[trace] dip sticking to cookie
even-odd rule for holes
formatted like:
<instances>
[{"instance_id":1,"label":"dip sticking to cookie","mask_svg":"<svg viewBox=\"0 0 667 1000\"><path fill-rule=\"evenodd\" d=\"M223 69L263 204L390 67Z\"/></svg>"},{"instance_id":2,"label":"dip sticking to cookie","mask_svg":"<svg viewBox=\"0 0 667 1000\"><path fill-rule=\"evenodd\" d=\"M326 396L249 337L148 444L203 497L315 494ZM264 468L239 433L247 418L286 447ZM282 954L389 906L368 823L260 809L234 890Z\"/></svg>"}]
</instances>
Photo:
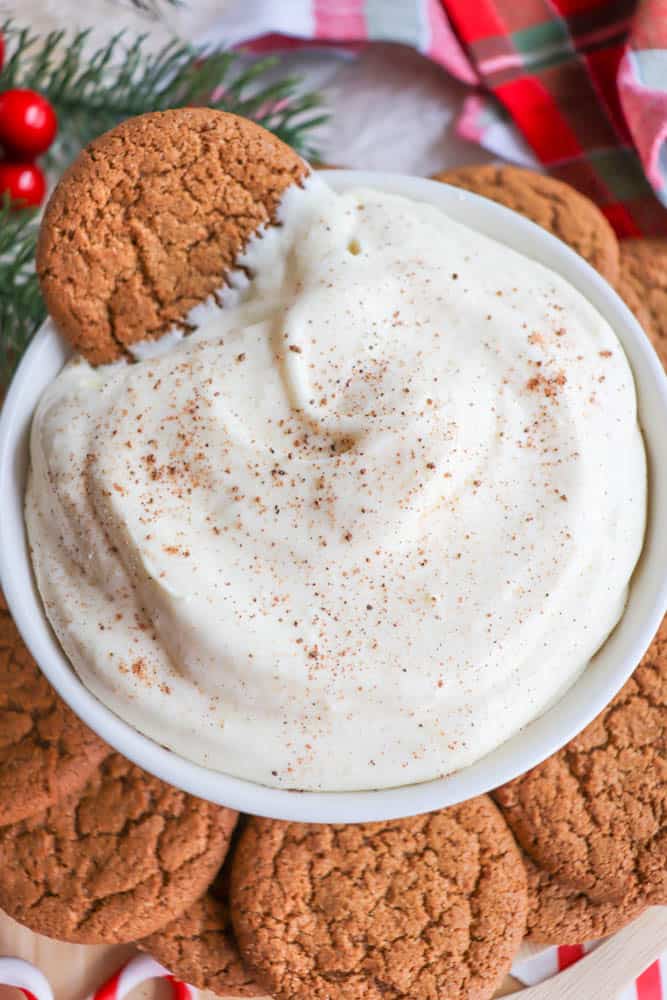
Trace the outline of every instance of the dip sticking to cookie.
<instances>
[{"instance_id":1,"label":"dip sticking to cookie","mask_svg":"<svg viewBox=\"0 0 667 1000\"><path fill-rule=\"evenodd\" d=\"M646 464L632 374L616 334L598 312L559 275L424 204L371 188L335 193L276 139L228 116L199 109L139 119L102 138L61 183L47 214L38 264L53 316L90 362L76 357L45 392L33 421L26 515L36 576L49 619L82 681L124 720L189 759L245 779L282 788L341 790L379 788L424 781L468 765L502 743L553 703L579 676L621 617L646 528Z\"/></svg>"}]
</instances>

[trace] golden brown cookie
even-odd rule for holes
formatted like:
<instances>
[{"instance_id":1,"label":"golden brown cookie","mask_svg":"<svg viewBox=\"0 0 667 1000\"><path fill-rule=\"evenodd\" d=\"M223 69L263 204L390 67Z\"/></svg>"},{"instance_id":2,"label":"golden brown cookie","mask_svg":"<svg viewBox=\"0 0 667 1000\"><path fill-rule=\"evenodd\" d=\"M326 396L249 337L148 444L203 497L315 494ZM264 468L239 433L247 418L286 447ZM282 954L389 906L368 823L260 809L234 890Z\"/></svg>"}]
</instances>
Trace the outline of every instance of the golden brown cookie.
<instances>
[{"instance_id":1,"label":"golden brown cookie","mask_svg":"<svg viewBox=\"0 0 667 1000\"><path fill-rule=\"evenodd\" d=\"M667 904L667 623L665 619L641 664L615 699L583 732L547 761L493 793L518 841L532 860L567 886L583 891L595 902L618 902L631 897L649 903Z\"/></svg>"},{"instance_id":2,"label":"golden brown cookie","mask_svg":"<svg viewBox=\"0 0 667 1000\"><path fill-rule=\"evenodd\" d=\"M89 145L58 183L44 214L37 251L37 268L48 311L72 345L93 363L109 362L126 354L126 347L182 324L190 310L222 288L236 258L256 230L274 218L282 194L288 186L301 180L309 170L304 161L276 137L252 122L227 113L204 108L184 108L130 118Z\"/></svg>"},{"instance_id":3,"label":"golden brown cookie","mask_svg":"<svg viewBox=\"0 0 667 1000\"><path fill-rule=\"evenodd\" d=\"M641 913L647 905L633 894L618 902L594 902L585 893L569 888L531 862L528 857L524 856L528 882L528 899L527 938L535 942L553 944L578 944L615 933Z\"/></svg>"},{"instance_id":4,"label":"golden brown cookie","mask_svg":"<svg viewBox=\"0 0 667 1000\"><path fill-rule=\"evenodd\" d=\"M617 280L619 269L619 244L613 229L595 204L586 197L562 181L517 166L488 164L457 168L435 174L432 179L465 189L495 201L527 217L565 242L589 262L612 284Z\"/></svg>"},{"instance_id":5,"label":"golden brown cookie","mask_svg":"<svg viewBox=\"0 0 667 1000\"><path fill-rule=\"evenodd\" d=\"M485 796L446 810L399 821L356 825L308 825L251 818L241 836L232 861L231 897L232 917L242 955L266 990L285 1000L377 1000L388 997L423 1000L491 997L510 966L525 930L526 906L526 874L514 841L492 802Z\"/></svg>"},{"instance_id":6,"label":"golden brown cookie","mask_svg":"<svg viewBox=\"0 0 667 1000\"><path fill-rule=\"evenodd\" d=\"M3 595L0 591L0 826L16 822L47 808L59 798L80 789L110 750L63 702L41 672L25 646L8 611Z\"/></svg>"},{"instance_id":7,"label":"golden brown cookie","mask_svg":"<svg viewBox=\"0 0 667 1000\"><path fill-rule=\"evenodd\" d=\"M622 241L620 248L620 270L617 286L618 292L635 315L652 342L663 363L667 367L667 239L656 238L652 239L638 239Z\"/></svg>"},{"instance_id":8,"label":"golden brown cookie","mask_svg":"<svg viewBox=\"0 0 667 1000\"><path fill-rule=\"evenodd\" d=\"M203 894L223 862L238 814L176 790L136 767L118 754L110 755L80 793L71 795L39 816L0 829L0 908L35 932L66 941L86 943L114 943L131 941L149 934L170 922Z\"/></svg>"},{"instance_id":9,"label":"golden brown cookie","mask_svg":"<svg viewBox=\"0 0 667 1000\"><path fill-rule=\"evenodd\" d=\"M265 993L256 983L242 961L233 933L228 897L228 863L226 863L219 878L207 893L180 916L159 931L137 943L139 948L149 953L178 978L203 990L207 990L224 997L259 997Z\"/></svg>"}]
</instances>

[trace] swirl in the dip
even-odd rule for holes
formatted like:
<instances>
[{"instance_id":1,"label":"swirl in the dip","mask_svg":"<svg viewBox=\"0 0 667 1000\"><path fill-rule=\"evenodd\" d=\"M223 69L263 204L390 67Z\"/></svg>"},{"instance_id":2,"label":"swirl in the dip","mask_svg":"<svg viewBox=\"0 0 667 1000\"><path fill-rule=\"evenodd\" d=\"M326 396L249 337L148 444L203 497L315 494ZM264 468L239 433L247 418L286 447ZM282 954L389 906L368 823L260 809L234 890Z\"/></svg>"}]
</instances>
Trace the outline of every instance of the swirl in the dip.
<instances>
[{"instance_id":1,"label":"swirl in the dip","mask_svg":"<svg viewBox=\"0 0 667 1000\"><path fill-rule=\"evenodd\" d=\"M339 790L383 787L427 780L475 761L538 715L573 683L619 620L645 531L646 471L632 373L615 334L598 312L567 282L542 266L448 218L436 208L370 189L334 194L321 181L285 197L282 227L253 242L243 261L257 276L234 304L199 308L199 330L156 357L94 369L82 361L70 363L42 398L33 423L27 517L34 567L49 619L81 679L101 700L138 729L194 761L254 781L285 788Z\"/></svg>"}]
</instances>

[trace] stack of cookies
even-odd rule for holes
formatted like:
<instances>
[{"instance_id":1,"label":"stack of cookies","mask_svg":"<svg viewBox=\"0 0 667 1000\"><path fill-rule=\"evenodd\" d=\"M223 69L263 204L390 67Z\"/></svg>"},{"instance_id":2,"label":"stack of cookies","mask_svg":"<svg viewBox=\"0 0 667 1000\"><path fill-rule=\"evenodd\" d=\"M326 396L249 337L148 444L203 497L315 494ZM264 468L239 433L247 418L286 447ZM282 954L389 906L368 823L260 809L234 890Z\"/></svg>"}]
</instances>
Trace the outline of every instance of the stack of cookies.
<instances>
[{"instance_id":1,"label":"stack of cookies","mask_svg":"<svg viewBox=\"0 0 667 1000\"><path fill-rule=\"evenodd\" d=\"M597 720L554 757L496 792L439 812L380 824L309 825L246 817L173 789L111 751L64 706L27 652L3 603L0 613L0 908L30 929L64 941L107 944L133 941L172 970L177 977L227 998L271 994L284 1000L378 1000L382 997L460 1000L490 998L509 970L523 937L550 943L576 943L613 932L650 904L667 904L667 625L663 625L633 677ZM225 226L215 209L214 237L200 248L204 257L174 255L174 238L199 247L195 234L163 230L154 246L139 220L131 233L114 221L113 198L104 203L110 258L81 265L87 229L74 229L66 253L57 239L75 202L94 226L99 224L99 191L85 189L85 158L50 207L51 228L41 240L39 266L50 309L94 363L125 355L133 342L172 324L168 293L177 271L181 300L197 300L216 288L247 233L272 215L281 191L306 167L297 158L275 161L261 144L251 148L231 130L224 172L243 174L245 189L230 185ZM441 174L436 178L481 193L523 213L569 243L617 286L666 357L667 247L649 240L622 247L593 203L566 185L515 167L474 167ZM152 122L107 136L110 190L130 192L135 174L161 166L164 149L152 143ZM177 132L171 146L174 188L162 178L146 211L154 221L171 204L190 166L177 160ZM133 128L141 128L145 153L140 163L128 156ZM198 133L211 127L205 111L191 112L190 126ZM87 281L90 287L75 303L62 293ZM118 267L138 279L116 282ZM115 319L121 314L125 341L119 340ZM150 275L136 266L139 258L150 261ZM60 276L50 287L56 257ZM114 175L116 159L125 169Z\"/></svg>"}]
</instances>

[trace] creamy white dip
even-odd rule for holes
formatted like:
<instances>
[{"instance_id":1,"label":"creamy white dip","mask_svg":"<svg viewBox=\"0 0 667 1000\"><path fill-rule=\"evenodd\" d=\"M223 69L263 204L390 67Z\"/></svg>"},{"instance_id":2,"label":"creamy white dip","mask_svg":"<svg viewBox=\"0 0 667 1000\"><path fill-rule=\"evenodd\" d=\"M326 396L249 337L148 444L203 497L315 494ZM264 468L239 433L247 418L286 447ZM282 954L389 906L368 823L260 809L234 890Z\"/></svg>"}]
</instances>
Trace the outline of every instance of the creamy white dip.
<instances>
[{"instance_id":1,"label":"creamy white dip","mask_svg":"<svg viewBox=\"0 0 667 1000\"><path fill-rule=\"evenodd\" d=\"M93 369L80 359L68 365L43 396L33 422L26 514L35 571L49 619L77 673L99 698L138 729L190 759L243 778L278 787L333 790L362 789L425 781L473 762L538 715L574 682L620 618L645 531L646 467L631 370L612 328L578 292L550 270L454 221L434 207L370 189L334 194L320 181L284 199L283 226L254 241L241 262L257 275L225 308L199 307L197 332L151 358Z\"/></svg>"}]
</instances>

